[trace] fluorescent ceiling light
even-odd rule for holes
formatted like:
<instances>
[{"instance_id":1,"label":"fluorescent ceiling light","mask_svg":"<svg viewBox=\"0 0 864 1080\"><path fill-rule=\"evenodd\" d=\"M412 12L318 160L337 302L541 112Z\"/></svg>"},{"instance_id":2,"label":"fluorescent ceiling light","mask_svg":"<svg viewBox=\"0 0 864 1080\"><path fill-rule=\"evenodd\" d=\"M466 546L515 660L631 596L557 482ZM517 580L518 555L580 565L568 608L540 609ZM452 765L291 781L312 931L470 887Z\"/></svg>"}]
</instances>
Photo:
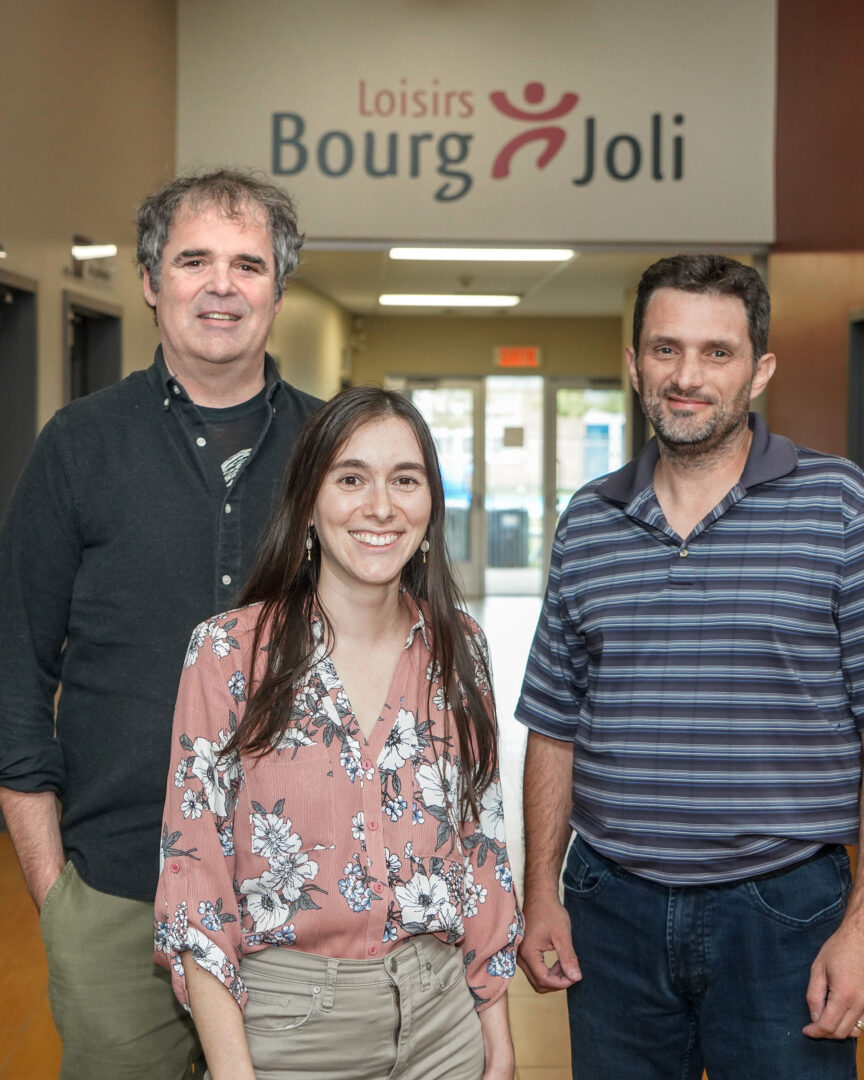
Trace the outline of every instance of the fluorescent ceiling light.
<instances>
[{"instance_id":1,"label":"fluorescent ceiling light","mask_svg":"<svg viewBox=\"0 0 864 1080\"><path fill-rule=\"evenodd\" d=\"M73 244L71 248L71 253L73 258L79 261L111 257L117 255L117 246L114 244L89 244L85 245L79 244Z\"/></svg>"},{"instance_id":2,"label":"fluorescent ceiling light","mask_svg":"<svg viewBox=\"0 0 864 1080\"><path fill-rule=\"evenodd\" d=\"M517 305L522 298L517 295L424 294L381 294L377 301L383 306L463 307L511 307Z\"/></svg>"},{"instance_id":3,"label":"fluorescent ceiling light","mask_svg":"<svg viewBox=\"0 0 864 1080\"><path fill-rule=\"evenodd\" d=\"M463 261L546 262L559 262L568 260L578 254L572 249L550 248L482 248L462 247L458 248L434 247L393 247L389 253L391 259L408 260Z\"/></svg>"}]
</instances>

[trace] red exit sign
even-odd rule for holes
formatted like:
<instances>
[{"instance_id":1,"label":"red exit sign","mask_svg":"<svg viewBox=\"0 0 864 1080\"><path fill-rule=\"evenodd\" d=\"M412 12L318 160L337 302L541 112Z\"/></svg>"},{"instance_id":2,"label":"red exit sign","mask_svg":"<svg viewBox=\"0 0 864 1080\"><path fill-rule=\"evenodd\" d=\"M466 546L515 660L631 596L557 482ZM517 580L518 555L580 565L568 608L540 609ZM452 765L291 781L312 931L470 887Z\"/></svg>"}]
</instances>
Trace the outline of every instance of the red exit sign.
<instances>
[{"instance_id":1,"label":"red exit sign","mask_svg":"<svg viewBox=\"0 0 864 1080\"><path fill-rule=\"evenodd\" d=\"M495 348L495 365L502 368L539 368L541 359L541 349L537 346L503 346Z\"/></svg>"}]
</instances>

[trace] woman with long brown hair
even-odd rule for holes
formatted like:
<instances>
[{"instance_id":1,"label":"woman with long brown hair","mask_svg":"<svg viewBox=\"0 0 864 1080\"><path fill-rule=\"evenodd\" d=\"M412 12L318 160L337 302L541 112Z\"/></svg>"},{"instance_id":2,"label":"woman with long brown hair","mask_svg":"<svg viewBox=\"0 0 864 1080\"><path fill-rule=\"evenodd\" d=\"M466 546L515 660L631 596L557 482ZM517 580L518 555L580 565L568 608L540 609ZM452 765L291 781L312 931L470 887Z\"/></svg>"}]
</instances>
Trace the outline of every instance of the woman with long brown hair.
<instances>
[{"instance_id":1,"label":"woman with long brown hair","mask_svg":"<svg viewBox=\"0 0 864 1080\"><path fill-rule=\"evenodd\" d=\"M202 623L193 634L179 691L173 737L179 763L168 785L162 844L163 865L156 905L158 960L172 969L177 998L190 1006L205 1049L211 1080L261 1078L511 1080L514 1070L505 996L522 928L504 838L490 674L483 633L460 608L444 545L444 492L432 437L416 409L397 393L364 387L341 392L308 421L299 438L280 503L239 609Z\"/></svg>"}]
</instances>

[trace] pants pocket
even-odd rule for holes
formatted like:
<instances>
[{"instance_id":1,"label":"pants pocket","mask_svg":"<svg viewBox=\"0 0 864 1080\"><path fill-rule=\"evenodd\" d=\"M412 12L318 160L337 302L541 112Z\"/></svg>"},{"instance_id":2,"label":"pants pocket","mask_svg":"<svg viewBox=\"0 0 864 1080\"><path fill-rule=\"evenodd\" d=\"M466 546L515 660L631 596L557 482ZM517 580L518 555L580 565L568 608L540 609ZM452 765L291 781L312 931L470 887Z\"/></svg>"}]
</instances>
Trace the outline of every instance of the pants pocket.
<instances>
[{"instance_id":1,"label":"pants pocket","mask_svg":"<svg viewBox=\"0 0 864 1080\"><path fill-rule=\"evenodd\" d=\"M259 1035L277 1035L282 1032L300 1027L307 1023L318 1010L321 996L321 988L318 984L287 983L277 989L266 989L262 987L247 985L248 997L244 1017L244 1025L248 1033Z\"/></svg>"},{"instance_id":2,"label":"pants pocket","mask_svg":"<svg viewBox=\"0 0 864 1080\"><path fill-rule=\"evenodd\" d=\"M751 902L764 914L788 927L805 929L837 916L844 908L850 885L850 875L848 857L843 849L833 850L818 858L809 860L777 876L747 883L747 891Z\"/></svg>"},{"instance_id":3,"label":"pants pocket","mask_svg":"<svg viewBox=\"0 0 864 1080\"><path fill-rule=\"evenodd\" d=\"M49 888L44 898L39 911L40 926L58 896L62 891L65 884L70 878L73 872L73 865L71 860L67 860L61 872Z\"/></svg>"},{"instance_id":4,"label":"pants pocket","mask_svg":"<svg viewBox=\"0 0 864 1080\"><path fill-rule=\"evenodd\" d=\"M563 882L566 891L576 896L585 896L599 889L616 876L617 870L614 864L600 855L577 836L572 841L565 864Z\"/></svg>"}]
</instances>

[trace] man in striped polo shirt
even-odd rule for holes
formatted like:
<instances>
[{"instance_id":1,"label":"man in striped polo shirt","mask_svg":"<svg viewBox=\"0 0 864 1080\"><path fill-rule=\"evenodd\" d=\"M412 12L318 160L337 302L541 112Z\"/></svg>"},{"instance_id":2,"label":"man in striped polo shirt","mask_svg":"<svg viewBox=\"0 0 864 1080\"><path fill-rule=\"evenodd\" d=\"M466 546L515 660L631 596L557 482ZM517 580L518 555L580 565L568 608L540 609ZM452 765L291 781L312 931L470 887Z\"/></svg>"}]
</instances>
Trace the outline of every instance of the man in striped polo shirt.
<instances>
[{"instance_id":1,"label":"man in striped polo shirt","mask_svg":"<svg viewBox=\"0 0 864 1080\"><path fill-rule=\"evenodd\" d=\"M793 446L748 409L774 373L775 357L767 351L770 299L757 271L721 256L683 255L657 262L644 273L637 294L628 370L656 436L634 462L578 491L559 522L545 600L516 715L531 729L525 766L526 932L519 961L539 993L567 987L574 1077L584 1080L699 1080L704 1066L712 1080L848 1080L855 1076L855 1040L864 1024L864 873L852 887L844 845L857 843L864 711L864 473L849 462ZM559 902L558 877L572 829L576 831L564 868L564 903Z\"/></svg>"}]
</instances>

